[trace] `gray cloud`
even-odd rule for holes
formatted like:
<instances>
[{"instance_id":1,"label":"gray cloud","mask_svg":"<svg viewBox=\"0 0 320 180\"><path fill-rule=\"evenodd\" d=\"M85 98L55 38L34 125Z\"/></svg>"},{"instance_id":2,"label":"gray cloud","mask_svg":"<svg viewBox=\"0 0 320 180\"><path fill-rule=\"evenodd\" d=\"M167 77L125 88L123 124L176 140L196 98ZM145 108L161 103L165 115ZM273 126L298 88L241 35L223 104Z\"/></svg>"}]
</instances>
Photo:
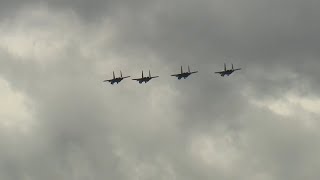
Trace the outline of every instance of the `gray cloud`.
<instances>
[{"instance_id":1,"label":"gray cloud","mask_svg":"<svg viewBox=\"0 0 320 180\"><path fill-rule=\"evenodd\" d=\"M0 179L185 179L319 179L317 154L320 145L316 140L319 135L318 113L308 111L307 105L294 103L285 98L292 92L301 99L312 97L315 102L320 96L315 89L319 81L317 68L319 55L317 47L319 27L317 20L320 15L318 11L319 2L310 0L303 3L296 1L204 1L193 2L179 1L78 1L29 1L23 4L12 1L4 1L1 7L25 13L12 14L8 11L3 13L1 31L3 38L0 54L0 77L8 82L12 91L21 93L32 101L32 124L27 132L1 125ZM117 86L102 83L103 78L111 77L111 71L120 69L133 77L140 76L141 70L150 70L161 77L142 86L128 79ZM179 71L179 65L188 66L200 71L185 81L178 81L168 75ZM244 69L227 78L218 77L212 72L223 69L223 62L232 63ZM273 106L279 109L293 108L293 114L288 116L279 114ZM31 47L21 39L27 35L39 43ZM41 8L45 9L36 17L27 14ZM44 21L40 27L33 18ZM280 100L281 104L271 104Z\"/></svg>"}]
</instances>

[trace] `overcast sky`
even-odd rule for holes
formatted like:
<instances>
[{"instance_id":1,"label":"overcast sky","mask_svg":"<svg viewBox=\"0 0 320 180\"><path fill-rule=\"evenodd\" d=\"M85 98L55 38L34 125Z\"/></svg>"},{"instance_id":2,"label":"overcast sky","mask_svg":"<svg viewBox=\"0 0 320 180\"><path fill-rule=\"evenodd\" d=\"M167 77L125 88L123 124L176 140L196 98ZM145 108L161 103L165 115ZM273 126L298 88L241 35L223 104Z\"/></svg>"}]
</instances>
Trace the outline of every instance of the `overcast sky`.
<instances>
[{"instance_id":1,"label":"overcast sky","mask_svg":"<svg viewBox=\"0 0 320 180\"><path fill-rule=\"evenodd\" d=\"M24 0L0 0L0 180L99 180L103 179L126 180L213 180L318 180L320 176L320 90L320 35L320 0L314 0L138 0ZM133 78L141 76L141 70L149 71L161 77L141 85L129 78L114 86L101 81L112 78L112 70L118 76L120 70ZM181 64L185 69L189 66L200 72L180 81L169 75L179 73ZM232 63L243 70L223 78L213 72L223 70L223 62L230 68Z\"/></svg>"}]
</instances>

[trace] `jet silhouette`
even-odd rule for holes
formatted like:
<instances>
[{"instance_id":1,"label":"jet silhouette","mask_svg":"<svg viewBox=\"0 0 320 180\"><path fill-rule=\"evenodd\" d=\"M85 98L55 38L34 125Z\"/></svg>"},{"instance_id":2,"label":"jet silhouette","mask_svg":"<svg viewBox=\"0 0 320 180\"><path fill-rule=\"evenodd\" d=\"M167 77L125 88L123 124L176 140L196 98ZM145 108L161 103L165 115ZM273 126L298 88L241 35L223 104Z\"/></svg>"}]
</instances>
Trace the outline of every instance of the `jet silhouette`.
<instances>
[{"instance_id":1,"label":"jet silhouette","mask_svg":"<svg viewBox=\"0 0 320 180\"><path fill-rule=\"evenodd\" d=\"M188 72L183 72L183 69L181 65L181 73L179 74L174 74L170 76L174 76L178 78L178 80L181 80L182 78L186 79L188 77L192 74L199 72L197 71L191 72L190 69L189 65L188 68Z\"/></svg>"},{"instance_id":2,"label":"jet silhouette","mask_svg":"<svg viewBox=\"0 0 320 180\"><path fill-rule=\"evenodd\" d=\"M123 80L123 79L131 77L129 76L123 77L122 74L121 70L120 73L121 76L116 78L115 75L114 70L113 72L113 79L105 80L102 82L107 82L107 81L111 83L113 86L114 83L118 83L117 84Z\"/></svg>"},{"instance_id":3,"label":"jet silhouette","mask_svg":"<svg viewBox=\"0 0 320 180\"><path fill-rule=\"evenodd\" d=\"M135 80L138 81L141 85L144 81L146 83L150 81L150 80L154 78L158 78L160 76L154 76L152 77L149 69L149 76L146 77L145 78L142 70L142 77L141 78L133 79L131 80Z\"/></svg>"},{"instance_id":4,"label":"jet silhouette","mask_svg":"<svg viewBox=\"0 0 320 180\"><path fill-rule=\"evenodd\" d=\"M228 76L234 72L234 71L241 70L241 68L235 69L234 68L232 63L232 69L227 70L226 68L226 64L224 62L224 71L216 72L214 73L217 73L221 75L223 78L226 74Z\"/></svg>"}]
</instances>

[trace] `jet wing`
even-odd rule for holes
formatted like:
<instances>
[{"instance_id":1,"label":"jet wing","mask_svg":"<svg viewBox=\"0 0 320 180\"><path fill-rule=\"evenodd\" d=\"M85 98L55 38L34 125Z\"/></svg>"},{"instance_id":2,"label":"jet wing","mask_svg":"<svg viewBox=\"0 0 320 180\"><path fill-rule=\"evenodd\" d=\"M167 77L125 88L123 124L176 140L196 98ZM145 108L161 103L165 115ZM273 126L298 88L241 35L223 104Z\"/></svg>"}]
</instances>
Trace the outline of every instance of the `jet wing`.
<instances>
[{"instance_id":1,"label":"jet wing","mask_svg":"<svg viewBox=\"0 0 320 180\"><path fill-rule=\"evenodd\" d=\"M112 79L108 80L104 80L103 82L108 82L106 81L111 82L114 80Z\"/></svg>"},{"instance_id":2,"label":"jet wing","mask_svg":"<svg viewBox=\"0 0 320 180\"><path fill-rule=\"evenodd\" d=\"M193 71L195 72L190 72L191 74L196 73L198 73L198 71Z\"/></svg>"},{"instance_id":3,"label":"jet wing","mask_svg":"<svg viewBox=\"0 0 320 180\"><path fill-rule=\"evenodd\" d=\"M174 75L170 75L173 76L178 77L182 75L183 74L172 74Z\"/></svg>"},{"instance_id":4,"label":"jet wing","mask_svg":"<svg viewBox=\"0 0 320 180\"><path fill-rule=\"evenodd\" d=\"M221 72L216 72L214 73L218 73L221 74L226 72L224 71L219 71Z\"/></svg>"},{"instance_id":5,"label":"jet wing","mask_svg":"<svg viewBox=\"0 0 320 180\"><path fill-rule=\"evenodd\" d=\"M131 79L134 80L139 81L143 81L145 79L141 78L137 78L135 79Z\"/></svg>"},{"instance_id":6,"label":"jet wing","mask_svg":"<svg viewBox=\"0 0 320 180\"><path fill-rule=\"evenodd\" d=\"M141 80L142 80L142 78L139 78L135 79L131 79L134 80L138 80L136 81Z\"/></svg>"}]
</instances>

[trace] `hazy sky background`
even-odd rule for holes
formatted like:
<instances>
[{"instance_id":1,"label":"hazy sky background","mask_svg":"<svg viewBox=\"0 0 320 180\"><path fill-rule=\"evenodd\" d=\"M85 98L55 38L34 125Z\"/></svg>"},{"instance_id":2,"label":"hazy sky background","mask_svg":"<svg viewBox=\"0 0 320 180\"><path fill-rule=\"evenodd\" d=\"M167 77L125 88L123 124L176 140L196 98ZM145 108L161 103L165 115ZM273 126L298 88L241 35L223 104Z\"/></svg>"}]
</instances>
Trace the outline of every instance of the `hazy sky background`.
<instances>
[{"instance_id":1,"label":"hazy sky background","mask_svg":"<svg viewBox=\"0 0 320 180\"><path fill-rule=\"evenodd\" d=\"M96 180L107 179L130 180L297 180L305 179L316 180L320 179L320 126L319 122L320 110L320 35L320 0L199 0L195 1L181 0L63 0L0 0L0 180ZM101 81L111 78L113 69L119 76L119 70L133 78L141 76L141 70L149 71L161 77L142 85L128 79L115 86ZM187 65L200 72L180 82L169 75L179 72L181 64L186 69ZM243 69L224 79L213 72L222 70L223 62Z\"/></svg>"}]
</instances>

